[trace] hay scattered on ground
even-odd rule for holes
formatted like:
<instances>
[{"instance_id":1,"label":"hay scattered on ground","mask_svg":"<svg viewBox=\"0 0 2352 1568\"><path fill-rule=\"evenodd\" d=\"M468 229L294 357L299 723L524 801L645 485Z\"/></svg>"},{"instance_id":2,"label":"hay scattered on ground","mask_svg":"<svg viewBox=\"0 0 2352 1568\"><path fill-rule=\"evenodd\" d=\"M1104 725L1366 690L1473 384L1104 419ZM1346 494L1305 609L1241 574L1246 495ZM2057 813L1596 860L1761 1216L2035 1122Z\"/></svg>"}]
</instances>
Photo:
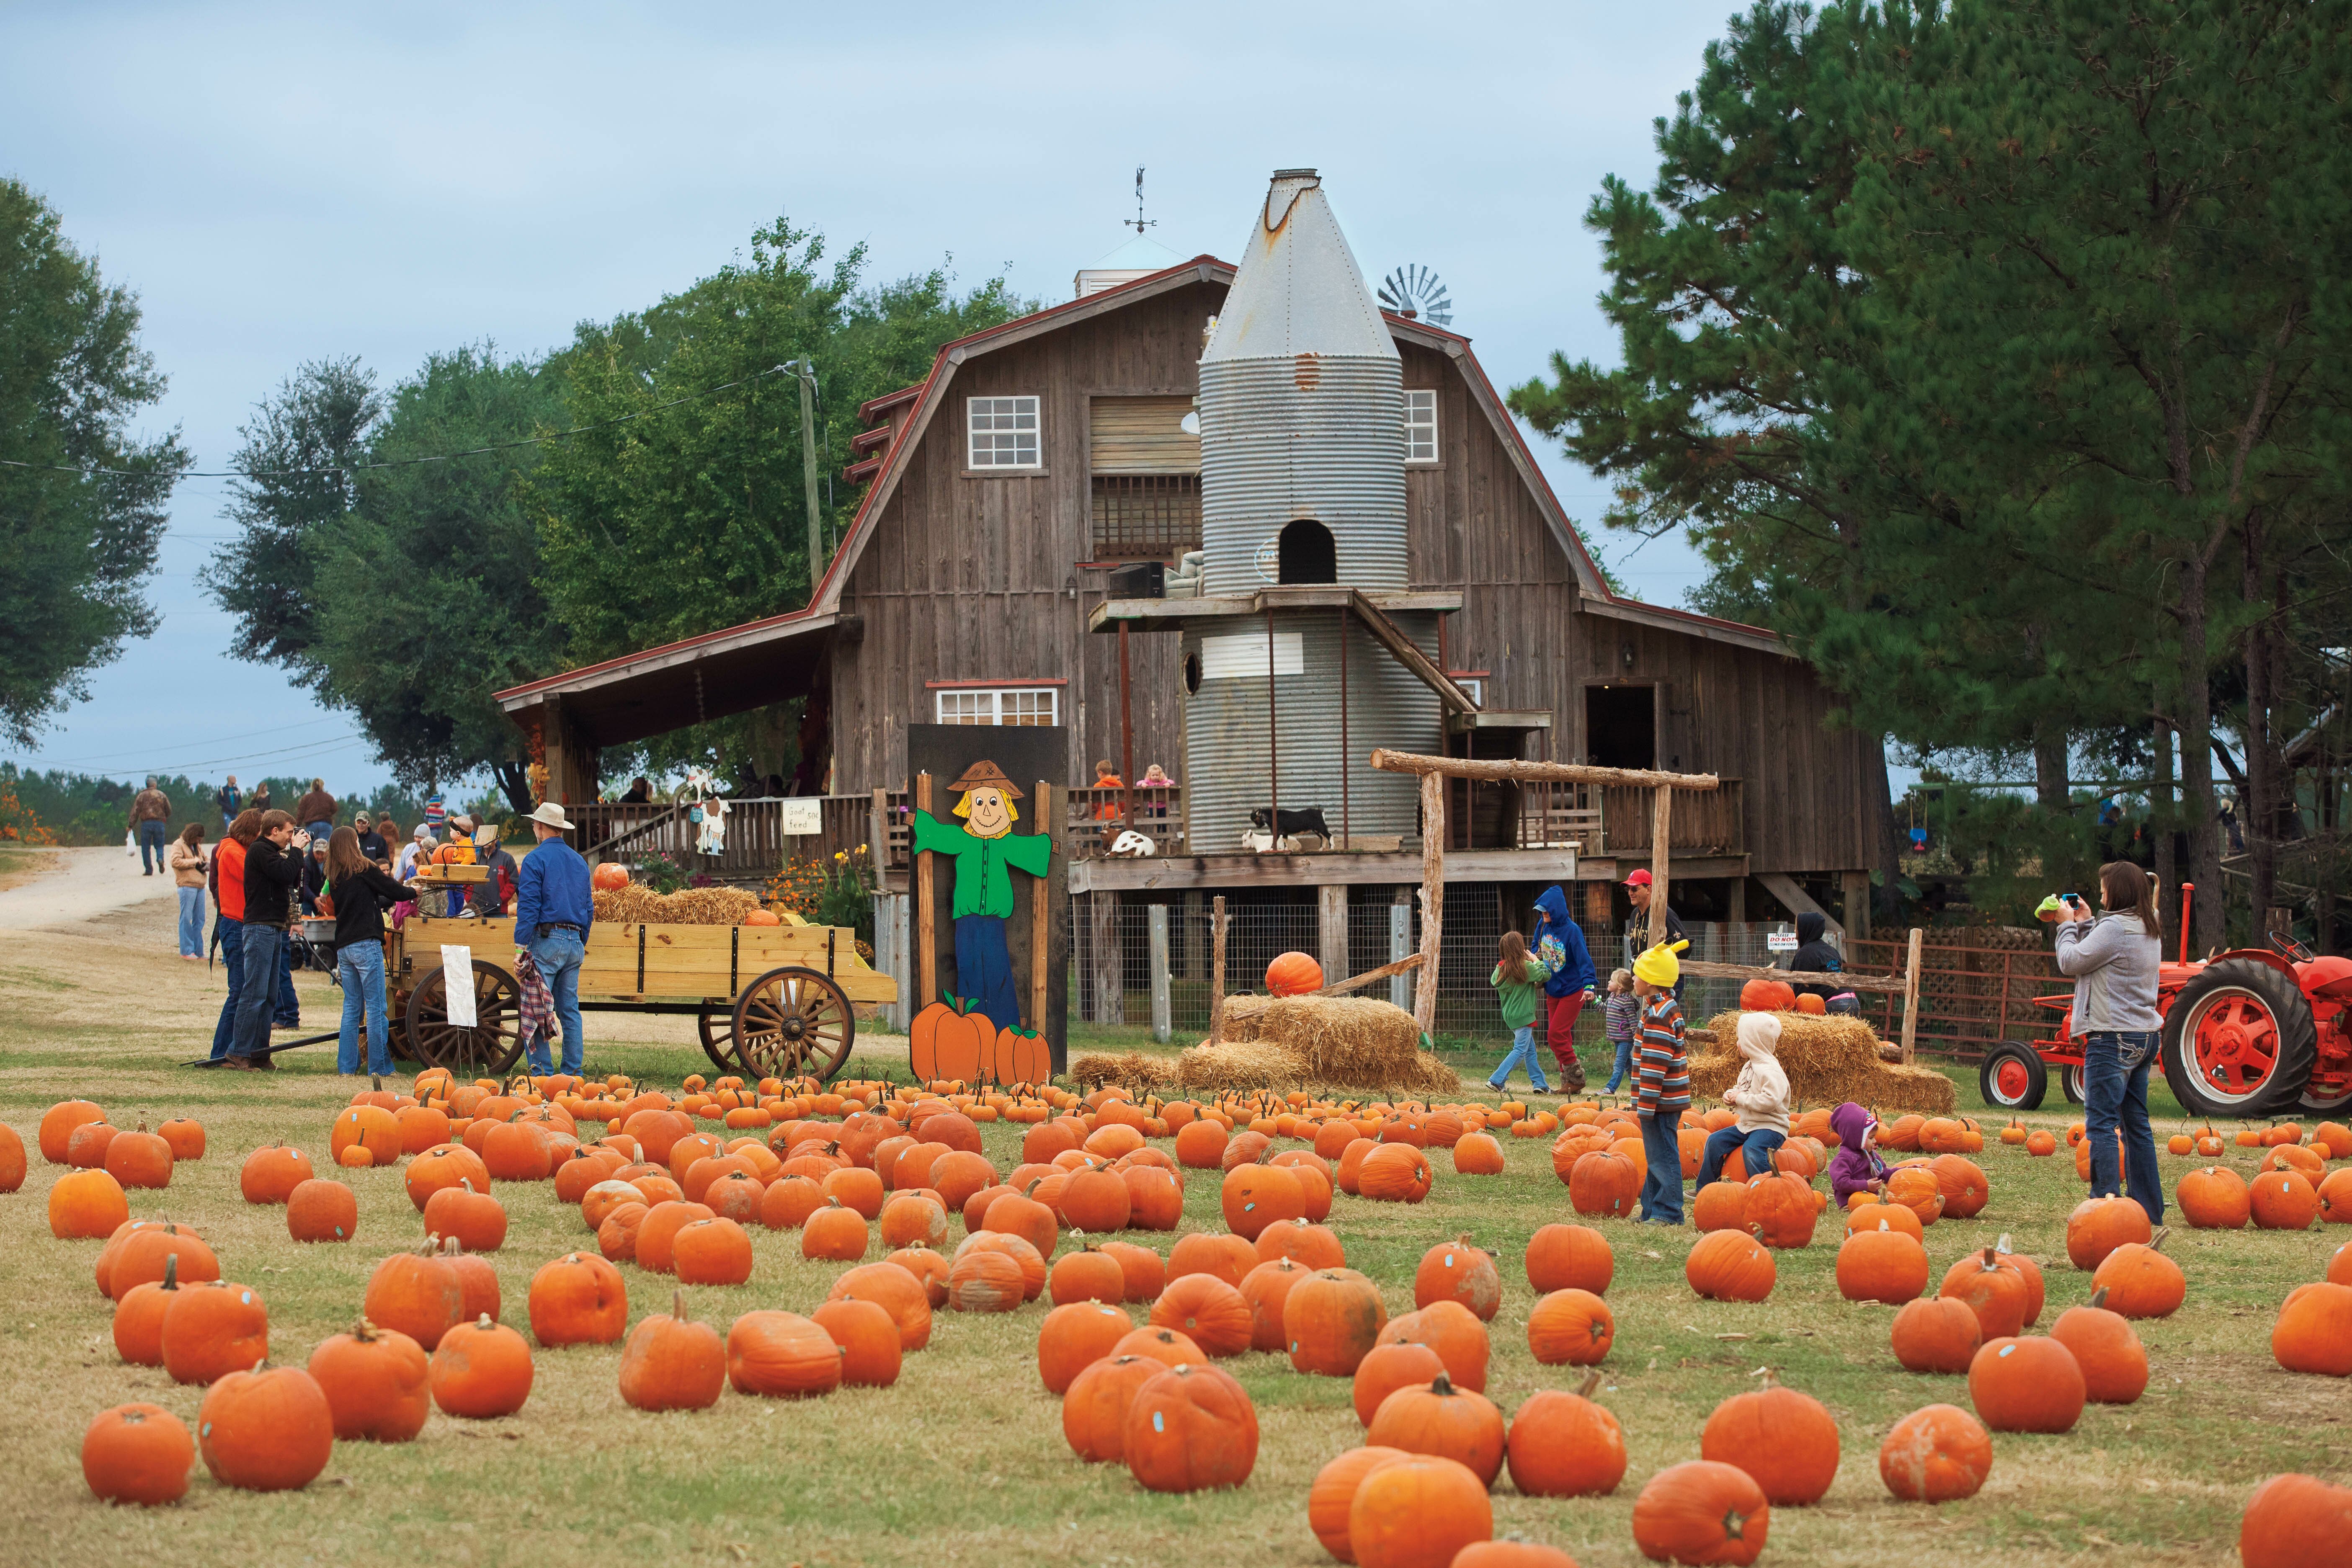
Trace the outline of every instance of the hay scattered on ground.
<instances>
[{"instance_id":1,"label":"hay scattered on ground","mask_svg":"<svg viewBox=\"0 0 2352 1568\"><path fill-rule=\"evenodd\" d=\"M684 889L666 896L640 884L631 883L618 889L599 890L593 894L594 915L599 921L712 925L738 925L762 905L756 895L743 889L722 887Z\"/></svg>"},{"instance_id":2,"label":"hay scattered on ground","mask_svg":"<svg viewBox=\"0 0 2352 1568\"><path fill-rule=\"evenodd\" d=\"M1957 1104L1953 1082L1943 1074L1923 1066L1891 1064L1879 1059L1879 1037L1867 1023L1856 1017L1779 1013L1782 1029L1776 1054L1790 1078L1792 1102L1821 1104L1851 1100L1884 1110L1948 1114ZM1695 1095L1718 1099L1736 1079L1742 1062L1736 1047L1738 1012L1730 1010L1708 1021L1715 1043L1691 1055L1691 1087Z\"/></svg>"}]
</instances>

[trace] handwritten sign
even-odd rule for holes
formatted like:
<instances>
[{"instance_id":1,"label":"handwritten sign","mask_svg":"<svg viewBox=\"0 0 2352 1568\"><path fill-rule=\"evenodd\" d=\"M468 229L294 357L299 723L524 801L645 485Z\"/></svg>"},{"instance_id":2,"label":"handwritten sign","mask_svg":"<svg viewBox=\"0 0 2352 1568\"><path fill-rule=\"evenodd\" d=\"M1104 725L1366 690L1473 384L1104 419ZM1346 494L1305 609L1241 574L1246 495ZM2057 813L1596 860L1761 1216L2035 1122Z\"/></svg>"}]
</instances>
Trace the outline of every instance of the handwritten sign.
<instances>
[{"instance_id":1,"label":"handwritten sign","mask_svg":"<svg viewBox=\"0 0 2352 1568\"><path fill-rule=\"evenodd\" d=\"M780 832L785 837L803 837L818 835L823 829L821 796L785 797L777 803L780 810Z\"/></svg>"},{"instance_id":2,"label":"handwritten sign","mask_svg":"<svg viewBox=\"0 0 2352 1568\"><path fill-rule=\"evenodd\" d=\"M478 1026L477 1002L469 946L444 944L441 948L446 1016L449 1026L469 1029Z\"/></svg>"}]
</instances>

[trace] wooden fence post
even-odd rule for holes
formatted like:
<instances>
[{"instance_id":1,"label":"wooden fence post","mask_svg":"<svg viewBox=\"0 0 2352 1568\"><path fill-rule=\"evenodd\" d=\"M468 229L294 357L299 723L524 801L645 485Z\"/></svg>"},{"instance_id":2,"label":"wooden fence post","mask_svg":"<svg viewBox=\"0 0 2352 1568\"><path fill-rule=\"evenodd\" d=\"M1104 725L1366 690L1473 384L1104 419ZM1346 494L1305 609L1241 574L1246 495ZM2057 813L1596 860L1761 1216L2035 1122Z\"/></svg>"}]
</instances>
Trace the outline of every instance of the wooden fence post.
<instances>
[{"instance_id":1,"label":"wooden fence post","mask_svg":"<svg viewBox=\"0 0 2352 1568\"><path fill-rule=\"evenodd\" d=\"M1151 1027L1154 1043L1168 1044L1171 1036L1171 1009L1170 987L1170 944L1169 907L1161 903L1153 903L1148 910L1150 979Z\"/></svg>"},{"instance_id":2,"label":"wooden fence post","mask_svg":"<svg viewBox=\"0 0 2352 1568\"><path fill-rule=\"evenodd\" d=\"M1090 962L1095 1022L1107 1025L1125 1024L1123 961L1118 900L1117 892L1098 889L1090 894Z\"/></svg>"},{"instance_id":3,"label":"wooden fence post","mask_svg":"<svg viewBox=\"0 0 2352 1568\"><path fill-rule=\"evenodd\" d=\"M1402 961L1412 952L1411 944L1412 909L1410 893L1401 888L1389 910L1389 942L1387 958L1391 963ZM1410 1010L1412 1004L1412 982L1406 973L1402 973L1391 978L1389 1002L1401 1010Z\"/></svg>"},{"instance_id":4,"label":"wooden fence post","mask_svg":"<svg viewBox=\"0 0 2352 1568\"><path fill-rule=\"evenodd\" d=\"M1654 947L1664 941L1669 884L1670 857L1669 842L1672 807L1672 787L1662 784L1653 787L1653 818L1652 883L1649 909L1649 930L1646 946Z\"/></svg>"},{"instance_id":5,"label":"wooden fence post","mask_svg":"<svg viewBox=\"0 0 2352 1568\"><path fill-rule=\"evenodd\" d=\"M1209 1046L1221 1043L1224 1007L1225 957L1227 928L1225 900L1222 894L1213 898L1211 924L1212 948Z\"/></svg>"},{"instance_id":6,"label":"wooden fence post","mask_svg":"<svg viewBox=\"0 0 2352 1568\"><path fill-rule=\"evenodd\" d=\"M1318 888L1318 957L1328 982L1348 977L1352 972L1349 952L1348 916L1348 889L1344 884Z\"/></svg>"},{"instance_id":7,"label":"wooden fence post","mask_svg":"<svg viewBox=\"0 0 2352 1568\"><path fill-rule=\"evenodd\" d=\"M1913 1062L1919 1001L1919 982L1922 956L1923 931L1914 926L1909 932L1906 970L1905 1013L1901 1040L1901 1058L1906 1064Z\"/></svg>"},{"instance_id":8,"label":"wooden fence post","mask_svg":"<svg viewBox=\"0 0 2352 1568\"><path fill-rule=\"evenodd\" d=\"M1443 862L1446 826L1446 778L1433 770L1420 775L1420 794L1423 853L1422 956L1423 961L1418 973L1413 1012L1416 1025L1424 1037L1433 1035L1439 979L1444 883Z\"/></svg>"},{"instance_id":9,"label":"wooden fence post","mask_svg":"<svg viewBox=\"0 0 2352 1568\"><path fill-rule=\"evenodd\" d=\"M916 1014L938 997L936 949L936 917L934 895L934 852L927 850L917 856L916 892L917 905L914 936L919 990L913 1005ZM932 806L932 777L926 773L918 774L915 783L916 810L928 813ZM910 846L914 828L910 823Z\"/></svg>"},{"instance_id":10,"label":"wooden fence post","mask_svg":"<svg viewBox=\"0 0 2352 1568\"><path fill-rule=\"evenodd\" d=\"M1053 890L1049 879L1055 874L1055 865L1049 861L1048 877L1034 879L1032 894L1030 1026L1040 1035L1047 1033ZM1034 805L1039 814L1039 831L1047 832L1062 818L1064 786L1041 780L1037 785ZM1066 848L1061 858L1066 861Z\"/></svg>"}]
</instances>

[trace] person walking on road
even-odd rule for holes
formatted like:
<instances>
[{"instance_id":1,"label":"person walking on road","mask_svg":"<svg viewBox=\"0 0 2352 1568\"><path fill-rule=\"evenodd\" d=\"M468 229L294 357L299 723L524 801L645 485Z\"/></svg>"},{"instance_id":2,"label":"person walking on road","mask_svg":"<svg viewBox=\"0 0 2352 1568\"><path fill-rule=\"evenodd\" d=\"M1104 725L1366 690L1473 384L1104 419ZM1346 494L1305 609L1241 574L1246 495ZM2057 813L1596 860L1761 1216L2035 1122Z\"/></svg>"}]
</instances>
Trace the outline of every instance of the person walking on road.
<instances>
[{"instance_id":1,"label":"person walking on road","mask_svg":"<svg viewBox=\"0 0 2352 1568\"><path fill-rule=\"evenodd\" d=\"M224 836L241 811L243 803L242 794L238 787L236 775L228 775L225 785L215 793L215 804L220 813Z\"/></svg>"},{"instance_id":2,"label":"person walking on road","mask_svg":"<svg viewBox=\"0 0 2352 1568\"><path fill-rule=\"evenodd\" d=\"M244 984L227 1060L231 1066L247 1069L268 1067L271 1013L280 977L285 974L286 942L294 894L300 883L307 839L298 832L289 814L273 810L261 816L259 835L247 848L245 859L243 932Z\"/></svg>"},{"instance_id":3,"label":"person walking on road","mask_svg":"<svg viewBox=\"0 0 2352 1568\"><path fill-rule=\"evenodd\" d=\"M2095 916L2082 900L2063 907L2055 931L2055 961L2060 973L2075 979L2069 1028L2084 1044L2084 1131L2089 1146L2090 1192L2094 1196L2124 1193L2143 1206L2152 1226L2164 1224L2164 1193L2147 1105L2147 1084L2162 1025L2158 1002L2162 932L2151 874L2130 861L2117 861L2103 866L2098 879L2103 912ZM2124 1153L2118 1169L2117 1133L2120 1127Z\"/></svg>"},{"instance_id":4,"label":"person walking on road","mask_svg":"<svg viewBox=\"0 0 2352 1568\"><path fill-rule=\"evenodd\" d=\"M362 1070L358 1037L363 1022L367 1037L367 1072L382 1076L392 1072L383 944L383 910L395 905L418 900L422 890L395 882L364 856L353 827L335 828L325 849L334 914L338 979L344 996L338 1051L338 1071L348 1076Z\"/></svg>"},{"instance_id":5,"label":"person walking on road","mask_svg":"<svg viewBox=\"0 0 2352 1568\"><path fill-rule=\"evenodd\" d=\"M300 797L294 813L295 819L302 834L323 844L331 834L338 808L334 797L326 791L322 778L313 778L310 791Z\"/></svg>"},{"instance_id":6,"label":"person walking on road","mask_svg":"<svg viewBox=\"0 0 2352 1568\"><path fill-rule=\"evenodd\" d=\"M169 835L168 823L173 812L168 797L157 788L154 778L148 777L144 788L134 796L128 823L137 840L143 875L151 876L167 868L165 849Z\"/></svg>"},{"instance_id":7,"label":"person walking on road","mask_svg":"<svg viewBox=\"0 0 2352 1568\"><path fill-rule=\"evenodd\" d=\"M577 1075L583 1066L583 1046L578 993L580 969L594 918L588 864L562 837L572 826L561 805L546 802L530 814L537 846L522 860L516 890L515 936L518 962L527 956L538 969L551 995L555 1019L562 1037L561 1072ZM543 1036L536 1031L526 1043L531 1071L543 1074L552 1070Z\"/></svg>"},{"instance_id":8,"label":"person walking on road","mask_svg":"<svg viewBox=\"0 0 2352 1568\"><path fill-rule=\"evenodd\" d=\"M205 944L204 925L205 903L206 859L202 848L203 829L200 824L189 823L171 846L170 863L176 883L180 905L179 941L181 958L190 961L202 961Z\"/></svg>"}]
</instances>

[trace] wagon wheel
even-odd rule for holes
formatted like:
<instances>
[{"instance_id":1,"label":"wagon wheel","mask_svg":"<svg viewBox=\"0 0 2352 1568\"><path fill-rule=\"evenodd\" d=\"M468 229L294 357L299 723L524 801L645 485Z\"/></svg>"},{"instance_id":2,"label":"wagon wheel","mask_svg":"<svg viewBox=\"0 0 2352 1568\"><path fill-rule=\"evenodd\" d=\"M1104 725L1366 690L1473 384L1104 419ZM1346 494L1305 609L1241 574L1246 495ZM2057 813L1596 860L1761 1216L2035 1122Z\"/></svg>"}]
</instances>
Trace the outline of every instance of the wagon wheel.
<instances>
[{"instance_id":1,"label":"wagon wheel","mask_svg":"<svg viewBox=\"0 0 2352 1568\"><path fill-rule=\"evenodd\" d=\"M520 1029L520 987L511 973L485 960L473 960L477 1025L469 1029L448 1023L446 988L442 966L435 965L419 979L404 1014L404 1031L412 1053L428 1067L446 1069L461 1081L473 1077L503 1076L521 1056L524 1045Z\"/></svg>"},{"instance_id":2,"label":"wagon wheel","mask_svg":"<svg viewBox=\"0 0 2352 1568\"><path fill-rule=\"evenodd\" d=\"M701 1045L707 1055L722 1074L732 1074L740 1064L735 1053L735 1013L732 1007L704 1008L698 1017L698 1029Z\"/></svg>"},{"instance_id":3,"label":"wagon wheel","mask_svg":"<svg viewBox=\"0 0 2352 1568\"><path fill-rule=\"evenodd\" d=\"M740 993L731 1018L732 1037L740 1063L754 1079L812 1074L824 1082L845 1065L855 1038L855 1012L845 994L824 973L802 967L782 967L759 976Z\"/></svg>"}]
</instances>

